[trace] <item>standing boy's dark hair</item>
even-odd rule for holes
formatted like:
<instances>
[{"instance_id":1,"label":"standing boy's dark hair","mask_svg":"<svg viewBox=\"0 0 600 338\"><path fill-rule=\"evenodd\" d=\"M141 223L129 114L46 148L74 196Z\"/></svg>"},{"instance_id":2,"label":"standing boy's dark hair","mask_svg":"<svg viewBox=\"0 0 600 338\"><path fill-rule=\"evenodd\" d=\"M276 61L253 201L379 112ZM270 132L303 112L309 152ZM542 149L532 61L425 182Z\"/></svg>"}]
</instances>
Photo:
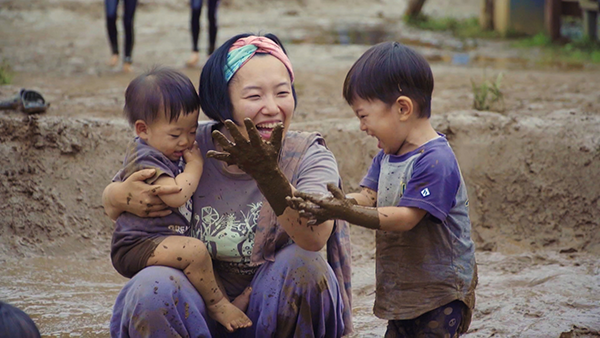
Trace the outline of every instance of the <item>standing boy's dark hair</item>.
<instances>
[{"instance_id":1,"label":"standing boy's dark hair","mask_svg":"<svg viewBox=\"0 0 600 338\"><path fill-rule=\"evenodd\" d=\"M257 34L244 33L246 34L239 34L229 39L218 48L214 52L209 58L204 65L200 76L198 93L199 92L200 105L204 114L212 120L221 122L228 119L233 120L233 106L229 94L228 83L225 78L224 70L227 63L227 56L230 48L238 39ZM280 40L273 34L265 34L264 37L268 38L280 46L284 53L287 53ZM297 98L294 84L292 84L292 92L295 106L297 102Z\"/></svg>"},{"instance_id":2,"label":"standing boy's dark hair","mask_svg":"<svg viewBox=\"0 0 600 338\"><path fill-rule=\"evenodd\" d=\"M155 121L164 112L166 119L170 122L174 121L182 114L187 115L196 111L199 109L199 102L198 95L191 81L187 76L176 70L165 67L156 67L133 79L128 86L125 93L125 102L124 113L130 125L134 125L137 120L141 120L149 124Z\"/></svg>"},{"instance_id":3,"label":"standing boy's dark hair","mask_svg":"<svg viewBox=\"0 0 600 338\"><path fill-rule=\"evenodd\" d=\"M351 105L356 97L366 100L372 100L377 99L391 106L400 96L407 96L417 104L419 111L418 117L429 118L431 113L431 98L434 85L434 81L431 69L428 63L422 56L412 49L397 42L383 42L370 48L357 60L349 71L344 82L343 95L346 101Z\"/></svg>"}]
</instances>

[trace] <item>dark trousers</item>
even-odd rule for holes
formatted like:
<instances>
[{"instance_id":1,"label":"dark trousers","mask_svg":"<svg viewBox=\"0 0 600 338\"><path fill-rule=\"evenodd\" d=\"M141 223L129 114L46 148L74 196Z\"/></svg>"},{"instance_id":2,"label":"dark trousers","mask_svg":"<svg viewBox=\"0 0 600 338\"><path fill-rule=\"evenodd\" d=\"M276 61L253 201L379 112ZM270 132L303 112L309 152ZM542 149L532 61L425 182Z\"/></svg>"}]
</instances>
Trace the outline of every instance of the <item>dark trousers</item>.
<instances>
[{"instance_id":1,"label":"dark trousers","mask_svg":"<svg viewBox=\"0 0 600 338\"><path fill-rule=\"evenodd\" d=\"M203 0L190 0L191 14L191 23L192 45L193 51L198 52L198 43L200 32L200 22ZM217 18L217 11L219 3L219 0L208 0L208 10L209 38L208 55L212 54L215 48L218 27Z\"/></svg>"},{"instance_id":2,"label":"dark trousers","mask_svg":"<svg viewBox=\"0 0 600 338\"><path fill-rule=\"evenodd\" d=\"M125 52L124 57L124 61L130 63L134 42L134 29L133 24L135 12L137 4L137 0L123 0L124 4L123 25L125 33L125 42L124 46ZM106 24L111 49L113 54L119 54L116 22L117 18L117 9L119 0L105 0Z\"/></svg>"}]
</instances>

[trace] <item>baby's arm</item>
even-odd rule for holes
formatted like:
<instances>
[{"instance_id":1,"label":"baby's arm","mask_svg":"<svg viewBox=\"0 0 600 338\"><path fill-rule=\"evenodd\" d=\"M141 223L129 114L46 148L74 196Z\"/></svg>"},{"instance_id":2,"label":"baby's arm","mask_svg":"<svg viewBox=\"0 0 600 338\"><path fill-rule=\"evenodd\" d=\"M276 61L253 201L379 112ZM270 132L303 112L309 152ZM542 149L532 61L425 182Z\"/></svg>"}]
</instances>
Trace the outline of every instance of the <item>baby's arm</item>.
<instances>
[{"instance_id":1,"label":"baby's arm","mask_svg":"<svg viewBox=\"0 0 600 338\"><path fill-rule=\"evenodd\" d=\"M178 193L166 195L160 195L160 197L164 203L171 207L176 208L184 204L191 198L197 187L203 171L203 160L199 149L196 143L194 143L193 147L184 151L183 155L186 162L185 168L183 172L174 178L164 175L157 179L154 184L164 186L178 186L182 190Z\"/></svg>"}]
</instances>

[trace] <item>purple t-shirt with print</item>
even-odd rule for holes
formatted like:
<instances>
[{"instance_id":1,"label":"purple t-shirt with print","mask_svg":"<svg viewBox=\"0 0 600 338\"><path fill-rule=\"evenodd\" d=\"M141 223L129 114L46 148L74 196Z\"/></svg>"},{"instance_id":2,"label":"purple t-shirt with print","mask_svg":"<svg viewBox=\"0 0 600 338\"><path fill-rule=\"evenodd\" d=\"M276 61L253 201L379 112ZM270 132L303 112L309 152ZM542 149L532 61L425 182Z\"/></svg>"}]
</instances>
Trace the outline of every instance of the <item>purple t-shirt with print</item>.
<instances>
[{"instance_id":1,"label":"purple t-shirt with print","mask_svg":"<svg viewBox=\"0 0 600 338\"><path fill-rule=\"evenodd\" d=\"M376 297L374 312L380 319L399 320L411 319L458 299L471 306L475 300L471 300L475 269L474 244L471 239L471 225L469 220L467 191L456 158L445 137L441 135L410 152L402 155L377 154L360 185L377 192L377 207L391 206L419 208L428 212L425 217L411 230L403 232L376 231Z\"/></svg>"}]
</instances>

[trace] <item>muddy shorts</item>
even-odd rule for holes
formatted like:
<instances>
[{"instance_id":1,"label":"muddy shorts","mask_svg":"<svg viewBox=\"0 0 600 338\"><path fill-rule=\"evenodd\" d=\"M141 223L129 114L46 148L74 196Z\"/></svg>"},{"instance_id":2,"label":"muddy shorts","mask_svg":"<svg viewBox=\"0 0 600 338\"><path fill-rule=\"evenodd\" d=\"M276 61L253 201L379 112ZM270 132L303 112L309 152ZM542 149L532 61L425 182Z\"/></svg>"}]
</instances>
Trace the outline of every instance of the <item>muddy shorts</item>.
<instances>
[{"instance_id":1,"label":"muddy shorts","mask_svg":"<svg viewBox=\"0 0 600 338\"><path fill-rule=\"evenodd\" d=\"M125 277L130 278L147 266L148 260L155 250L156 248L167 236L159 236L157 237L149 238L131 245L125 245L121 246L112 253L112 262L114 267L119 273Z\"/></svg>"},{"instance_id":2,"label":"muddy shorts","mask_svg":"<svg viewBox=\"0 0 600 338\"><path fill-rule=\"evenodd\" d=\"M458 337L458 329L462 320L463 309L467 307L462 301L456 300L443 306L428 312L416 318L408 320L392 320L388 321L388 326L384 338L428 338L432 337L447 338L453 338Z\"/></svg>"}]
</instances>

